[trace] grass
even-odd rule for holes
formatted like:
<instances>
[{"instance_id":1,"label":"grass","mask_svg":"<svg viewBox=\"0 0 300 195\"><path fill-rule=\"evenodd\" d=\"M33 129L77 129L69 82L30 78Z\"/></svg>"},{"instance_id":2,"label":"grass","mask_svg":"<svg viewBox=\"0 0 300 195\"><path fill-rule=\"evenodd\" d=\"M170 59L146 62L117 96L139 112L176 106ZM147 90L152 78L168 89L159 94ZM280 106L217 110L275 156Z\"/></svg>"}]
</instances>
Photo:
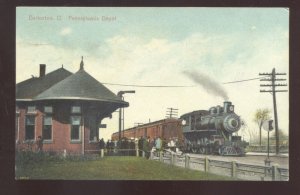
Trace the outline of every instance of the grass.
<instances>
[{"instance_id":1,"label":"grass","mask_svg":"<svg viewBox=\"0 0 300 195\"><path fill-rule=\"evenodd\" d=\"M24 166L17 166L16 175L16 179L51 179L74 180L232 180L232 178L207 173L193 170L189 170L182 168L169 165L159 162L143 159L145 158L131 157L106 157L102 159L95 159L84 161L74 161L70 160L58 161L53 161L47 162L43 161L39 163L23 165Z\"/></svg>"}]
</instances>

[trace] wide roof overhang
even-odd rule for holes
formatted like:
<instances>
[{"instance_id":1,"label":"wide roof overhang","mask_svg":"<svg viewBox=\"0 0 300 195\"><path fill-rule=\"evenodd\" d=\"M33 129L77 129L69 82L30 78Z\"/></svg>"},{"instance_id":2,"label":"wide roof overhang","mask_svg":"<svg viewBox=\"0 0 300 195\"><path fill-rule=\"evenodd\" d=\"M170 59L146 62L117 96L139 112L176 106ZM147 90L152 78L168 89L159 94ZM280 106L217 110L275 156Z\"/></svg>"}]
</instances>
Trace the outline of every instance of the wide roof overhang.
<instances>
[{"instance_id":1,"label":"wide roof overhang","mask_svg":"<svg viewBox=\"0 0 300 195\"><path fill-rule=\"evenodd\" d=\"M123 104L127 103L125 101L111 100L98 98L94 98L80 97L49 97L45 98L39 98L33 99L33 101L50 100L78 100L95 101L104 102L119 103Z\"/></svg>"}]
</instances>

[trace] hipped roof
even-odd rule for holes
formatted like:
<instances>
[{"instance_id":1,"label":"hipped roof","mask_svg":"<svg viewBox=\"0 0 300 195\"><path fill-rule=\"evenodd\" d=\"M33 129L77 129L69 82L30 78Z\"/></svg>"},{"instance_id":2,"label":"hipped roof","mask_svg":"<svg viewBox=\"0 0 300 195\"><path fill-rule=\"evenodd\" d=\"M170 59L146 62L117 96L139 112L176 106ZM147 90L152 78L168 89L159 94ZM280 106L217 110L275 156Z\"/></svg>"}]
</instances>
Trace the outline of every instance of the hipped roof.
<instances>
[{"instance_id":1,"label":"hipped roof","mask_svg":"<svg viewBox=\"0 0 300 195\"><path fill-rule=\"evenodd\" d=\"M108 102L112 102L124 104L129 104L126 102L122 101L120 97L117 96L102 84L95 79L82 69L79 70L79 71L63 80L59 82L36 97L35 100L50 100L54 99L87 100L91 100Z\"/></svg>"},{"instance_id":2,"label":"hipped roof","mask_svg":"<svg viewBox=\"0 0 300 195\"><path fill-rule=\"evenodd\" d=\"M16 99L19 100L31 100L41 93L50 88L57 83L71 75L72 75L72 73L62 67L54 71L49 73L42 77L33 77L31 78L21 82L16 85Z\"/></svg>"},{"instance_id":3,"label":"hipped roof","mask_svg":"<svg viewBox=\"0 0 300 195\"><path fill-rule=\"evenodd\" d=\"M83 58L80 64L80 70L73 74L63 68L57 70L47 74L45 76L37 78L32 78L17 84L16 89L16 97L17 101L32 101L55 100L71 100L94 101L108 103L112 103L116 104L121 107L128 106L128 102L124 101L86 72L84 70L83 65L84 67Z\"/></svg>"}]
</instances>

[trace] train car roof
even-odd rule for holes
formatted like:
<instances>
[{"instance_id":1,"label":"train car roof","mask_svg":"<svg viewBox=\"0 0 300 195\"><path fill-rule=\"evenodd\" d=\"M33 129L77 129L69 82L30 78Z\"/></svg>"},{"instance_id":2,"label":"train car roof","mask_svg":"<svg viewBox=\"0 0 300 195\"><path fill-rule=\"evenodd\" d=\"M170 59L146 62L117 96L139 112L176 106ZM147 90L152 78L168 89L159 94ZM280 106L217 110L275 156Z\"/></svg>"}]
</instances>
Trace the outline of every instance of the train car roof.
<instances>
[{"instance_id":1,"label":"train car roof","mask_svg":"<svg viewBox=\"0 0 300 195\"><path fill-rule=\"evenodd\" d=\"M133 129L140 128L150 127L149 126L160 124L163 123L167 123L178 122L182 120L179 118L165 118L167 119L163 119L155 121L148 123L143 124L133 127L122 130L123 131L125 132ZM120 132L115 132L112 134L116 134Z\"/></svg>"},{"instance_id":2,"label":"train car roof","mask_svg":"<svg viewBox=\"0 0 300 195\"><path fill-rule=\"evenodd\" d=\"M210 112L206 110L198 110L194 111L184 114L179 118L181 118L191 115L197 115L201 114L204 115L208 115Z\"/></svg>"}]
</instances>

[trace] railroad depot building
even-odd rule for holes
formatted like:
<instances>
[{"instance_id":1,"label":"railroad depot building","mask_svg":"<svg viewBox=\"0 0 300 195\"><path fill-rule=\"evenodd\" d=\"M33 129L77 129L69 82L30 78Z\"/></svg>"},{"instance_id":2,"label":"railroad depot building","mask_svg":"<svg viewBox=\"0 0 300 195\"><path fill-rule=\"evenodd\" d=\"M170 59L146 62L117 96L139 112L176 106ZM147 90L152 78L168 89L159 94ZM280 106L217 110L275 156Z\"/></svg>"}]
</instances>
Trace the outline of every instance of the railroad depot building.
<instances>
[{"instance_id":1,"label":"railroad depot building","mask_svg":"<svg viewBox=\"0 0 300 195\"><path fill-rule=\"evenodd\" d=\"M149 136L152 141L155 138L162 137L160 138L165 139L168 141L171 139L176 140L174 139L183 140L182 125L182 119L169 118L168 119L164 119L152 122L127 129L121 132L121 137L125 137L129 139L133 139L143 137L145 138ZM112 134L112 140L118 140L119 138L119 132L116 132Z\"/></svg>"},{"instance_id":2,"label":"railroad depot building","mask_svg":"<svg viewBox=\"0 0 300 195\"><path fill-rule=\"evenodd\" d=\"M52 72L46 74L46 65L40 64L40 73L39 77L33 77L17 84L16 89L16 149L28 149L35 146L35 142L40 135L43 139L43 151L51 151L59 153L65 152L70 153L84 154L97 149L98 145L99 127L103 118L110 117L115 110L122 107L128 107L129 104L116 95L90 75L84 69L84 63L82 58L79 70L74 74L70 72L62 67Z\"/></svg>"}]
</instances>

